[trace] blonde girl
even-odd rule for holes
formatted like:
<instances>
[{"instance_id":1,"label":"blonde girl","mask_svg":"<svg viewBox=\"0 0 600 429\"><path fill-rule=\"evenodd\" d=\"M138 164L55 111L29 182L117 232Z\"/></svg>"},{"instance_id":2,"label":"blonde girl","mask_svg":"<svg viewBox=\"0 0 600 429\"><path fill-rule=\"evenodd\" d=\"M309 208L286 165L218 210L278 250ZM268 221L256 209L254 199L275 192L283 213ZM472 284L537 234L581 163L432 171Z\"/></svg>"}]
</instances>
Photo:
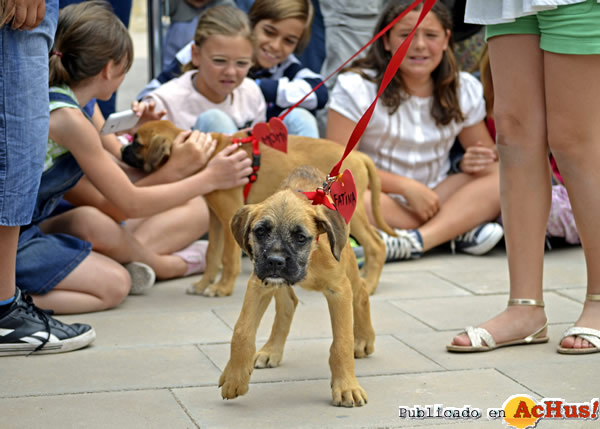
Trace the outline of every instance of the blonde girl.
<instances>
[{"instance_id":1,"label":"blonde girl","mask_svg":"<svg viewBox=\"0 0 600 429\"><path fill-rule=\"evenodd\" d=\"M166 110L165 119L172 120L179 128L231 133L265 120L266 105L260 90L254 81L246 77L252 65L253 49L253 37L247 17L241 10L231 6L218 6L209 9L200 17L191 49L191 61L184 66L182 75L168 82L146 96L144 100L155 102L157 110Z\"/></svg>"}]
</instances>

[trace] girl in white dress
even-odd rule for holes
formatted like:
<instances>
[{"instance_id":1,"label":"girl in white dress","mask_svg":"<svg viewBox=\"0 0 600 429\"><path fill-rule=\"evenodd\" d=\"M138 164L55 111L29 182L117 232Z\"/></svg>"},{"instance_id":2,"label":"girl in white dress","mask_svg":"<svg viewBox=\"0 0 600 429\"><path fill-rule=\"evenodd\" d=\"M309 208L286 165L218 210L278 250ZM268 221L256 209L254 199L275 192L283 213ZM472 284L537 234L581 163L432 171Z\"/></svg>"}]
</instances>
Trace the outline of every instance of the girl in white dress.
<instances>
[{"instance_id":1,"label":"girl in white dress","mask_svg":"<svg viewBox=\"0 0 600 429\"><path fill-rule=\"evenodd\" d=\"M384 194L381 199L382 211L388 224L396 229L398 237L383 236L386 243L388 260L418 258L426 251L451 240L458 250L477 255L489 252L503 236L502 226L494 222L500 212L497 157L495 147L484 122L485 106L481 84L470 74L459 71L452 51L450 14L444 5L438 1L419 26L398 72L379 100L372 117L358 145L358 149L368 154L378 167ZM365 58L357 61L345 72L340 75L332 93L326 137L345 146L356 124L375 98L385 70L392 56L416 24L420 13L420 6L404 17L386 34L372 45ZM379 32L413 2L404 0L391 2L381 14L374 33ZM459 174L450 174L449 152L457 137L466 151Z\"/></svg>"}]
</instances>

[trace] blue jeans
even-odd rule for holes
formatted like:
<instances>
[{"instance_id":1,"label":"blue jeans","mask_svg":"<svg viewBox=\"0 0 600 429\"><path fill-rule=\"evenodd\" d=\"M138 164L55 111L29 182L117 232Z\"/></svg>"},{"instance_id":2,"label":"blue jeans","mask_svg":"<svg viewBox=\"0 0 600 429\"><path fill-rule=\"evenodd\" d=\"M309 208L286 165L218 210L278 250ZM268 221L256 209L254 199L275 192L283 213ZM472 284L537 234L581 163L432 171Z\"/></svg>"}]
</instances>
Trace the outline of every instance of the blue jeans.
<instances>
[{"instance_id":1,"label":"blue jeans","mask_svg":"<svg viewBox=\"0 0 600 429\"><path fill-rule=\"evenodd\" d=\"M13 30L7 25L0 28L0 224L7 226L28 225L31 220L44 163L48 137L49 120L48 71L48 55L52 46L58 17L58 0L47 0L44 20L38 27L30 31Z\"/></svg>"},{"instance_id":2,"label":"blue jeans","mask_svg":"<svg viewBox=\"0 0 600 429\"><path fill-rule=\"evenodd\" d=\"M194 130L198 130L204 132L217 132L227 134L231 134L238 131L238 127L230 116L218 109L210 109L199 115L193 128Z\"/></svg>"},{"instance_id":3,"label":"blue jeans","mask_svg":"<svg viewBox=\"0 0 600 429\"><path fill-rule=\"evenodd\" d=\"M304 108L298 107L293 110L284 118L283 122L287 127L289 135L295 135L315 138L319 138L319 133L317 121L314 115Z\"/></svg>"}]
</instances>

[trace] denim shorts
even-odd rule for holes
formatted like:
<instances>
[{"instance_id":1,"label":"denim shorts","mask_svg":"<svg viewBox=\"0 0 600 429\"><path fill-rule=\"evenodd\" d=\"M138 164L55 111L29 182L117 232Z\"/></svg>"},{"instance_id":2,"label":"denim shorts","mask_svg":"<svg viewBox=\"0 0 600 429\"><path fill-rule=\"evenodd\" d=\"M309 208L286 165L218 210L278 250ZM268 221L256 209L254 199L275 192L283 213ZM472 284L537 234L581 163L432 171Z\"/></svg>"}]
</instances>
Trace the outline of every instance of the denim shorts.
<instances>
[{"instance_id":1,"label":"denim shorts","mask_svg":"<svg viewBox=\"0 0 600 429\"><path fill-rule=\"evenodd\" d=\"M523 16L510 23L490 25L486 26L486 40L492 37L510 34L532 34L540 36L540 49L558 54L583 55L589 55L600 54L600 3L596 0L587 0L583 2L558 7L554 9L539 12L535 15Z\"/></svg>"},{"instance_id":2,"label":"denim shorts","mask_svg":"<svg viewBox=\"0 0 600 429\"><path fill-rule=\"evenodd\" d=\"M58 0L46 0L46 12L43 22L36 28L30 31L12 30L7 24L0 28L0 225L10 226L27 225L31 220L41 175L47 146L49 122L48 71L48 54L52 45L58 17Z\"/></svg>"},{"instance_id":3,"label":"denim shorts","mask_svg":"<svg viewBox=\"0 0 600 429\"><path fill-rule=\"evenodd\" d=\"M21 289L31 294L45 294L50 291L79 265L90 253L92 249L92 244L88 242L66 234L44 234L37 225L32 225L21 233L19 237L16 266L16 282Z\"/></svg>"},{"instance_id":4,"label":"denim shorts","mask_svg":"<svg viewBox=\"0 0 600 429\"><path fill-rule=\"evenodd\" d=\"M540 36L540 48L545 51L561 54L584 55L600 54L600 3L596 0L587 0L583 2L568 5L560 6L555 9L538 12L536 15L530 15L518 18L513 22L490 25L486 26L486 39L496 36L514 34L531 34Z\"/></svg>"}]
</instances>

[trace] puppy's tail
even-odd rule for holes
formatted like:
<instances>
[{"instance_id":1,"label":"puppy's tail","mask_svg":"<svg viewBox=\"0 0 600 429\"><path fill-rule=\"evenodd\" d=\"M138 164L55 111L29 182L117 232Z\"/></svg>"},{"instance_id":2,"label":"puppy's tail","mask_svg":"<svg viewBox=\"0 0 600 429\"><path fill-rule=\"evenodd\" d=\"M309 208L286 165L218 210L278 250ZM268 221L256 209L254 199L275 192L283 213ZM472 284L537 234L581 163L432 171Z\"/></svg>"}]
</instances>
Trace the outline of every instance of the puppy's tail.
<instances>
[{"instance_id":1,"label":"puppy's tail","mask_svg":"<svg viewBox=\"0 0 600 429\"><path fill-rule=\"evenodd\" d=\"M396 234L392 228L385 221L381 213L380 199L381 189L381 184L376 167L372 160L367 155L360 153L363 157L363 161L368 171L369 181L369 186L371 193L371 206L376 225L379 229L392 236L396 236Z\"/></svg>"}]
</instances>

